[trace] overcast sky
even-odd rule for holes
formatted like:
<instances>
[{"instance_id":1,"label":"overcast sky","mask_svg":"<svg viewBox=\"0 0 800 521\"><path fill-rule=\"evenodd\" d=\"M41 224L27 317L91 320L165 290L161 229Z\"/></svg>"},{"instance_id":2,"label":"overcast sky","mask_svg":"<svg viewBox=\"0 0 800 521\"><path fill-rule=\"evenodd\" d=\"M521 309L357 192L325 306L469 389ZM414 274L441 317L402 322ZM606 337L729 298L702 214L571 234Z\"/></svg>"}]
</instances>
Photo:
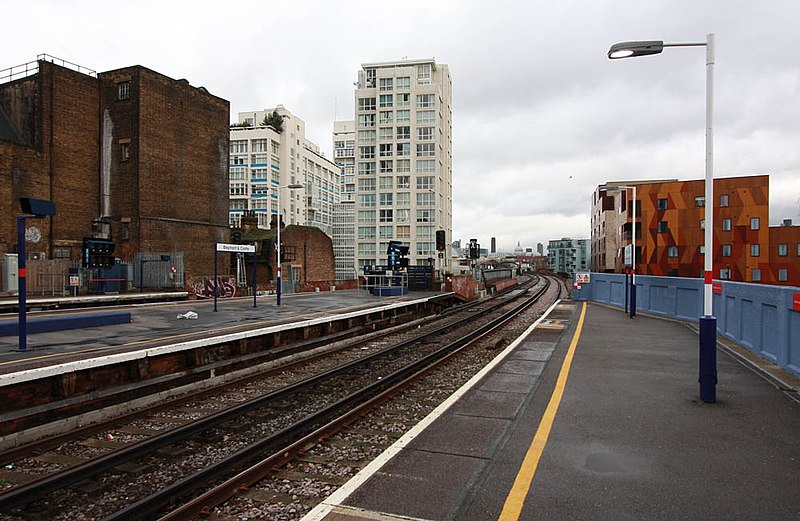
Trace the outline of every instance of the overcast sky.
<instances>
[{"instance_id":1,"label":"overcast sky","mask_svg":"<svg viewBox=\"0 0 800 521\"><path fill-rule=\"evenodd\" d=\"M770 174L770 222L777 225L786 217L800 225L800 8L799 0L751 0L415 1L245 1L225 2L141 1L129 2L0 0L3 22L0 69L28 62L42 52L100 71L140 64L176 79L182 78L230 101L232 122L238 112L282 105L306 121L308 137L330 156L333 119L353 119L353 84L362 63L432 57L450 67L453 80L454 240L476 238L487 248L493 235L502 251L562 237L589 237L590 196L596 186L608 180L697 179L704 177L705 48L670 48L660 55L611 62L605 55L610 45L618 41L656 39L672 42L704 42L708 33L716 33L715 177Z\"/></svg>"}]
</instances>

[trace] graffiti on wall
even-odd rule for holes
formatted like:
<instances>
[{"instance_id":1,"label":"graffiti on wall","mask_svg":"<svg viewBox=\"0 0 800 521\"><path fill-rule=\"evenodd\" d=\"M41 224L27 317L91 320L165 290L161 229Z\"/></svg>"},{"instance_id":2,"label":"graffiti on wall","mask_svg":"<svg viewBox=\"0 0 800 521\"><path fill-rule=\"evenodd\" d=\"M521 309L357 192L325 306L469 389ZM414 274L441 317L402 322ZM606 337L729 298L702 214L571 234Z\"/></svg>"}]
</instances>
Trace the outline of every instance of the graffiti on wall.
<instances>
[{"instance_id":1,"label":"graffiti on wall","mask_svg":"<svg viewBox=\"0 0 800 521\"><path fill-rule=\"evenodd\" d=\"M187 291L194 294L199 298L214 298L214 281L213 277L203 277L201 278L192 278L187 281ZM218 298L231 298L236 296L236 281L234 277L217 277L217 284Z\"/></svg>"}]
</instances>

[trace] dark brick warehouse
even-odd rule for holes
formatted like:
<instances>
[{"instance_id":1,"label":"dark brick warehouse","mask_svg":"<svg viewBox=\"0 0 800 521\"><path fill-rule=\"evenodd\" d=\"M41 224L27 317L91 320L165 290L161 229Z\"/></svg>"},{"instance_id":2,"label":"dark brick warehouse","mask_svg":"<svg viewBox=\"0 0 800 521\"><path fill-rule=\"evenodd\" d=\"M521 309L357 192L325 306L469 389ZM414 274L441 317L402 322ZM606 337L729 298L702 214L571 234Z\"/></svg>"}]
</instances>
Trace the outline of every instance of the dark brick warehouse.
<instances>
[{"instance_id":1,"label":"dark brick warehouse","mask_svg":"<svg viewBox=\"0 0 800 521\"><path fill-rule=\"evenodd\" d=\"M175 80L138 65L93 75L39 59L37 73L0 85L0 201L3 217L0 221L0 253L16 251L16 225L12 215L20 214L19 197L29 197L53 200L58 214L43 221L28 221L28 228L38 227L38 240L27 243L27 250L51 258L80 259L83 237L110 237L116 244L115 256L129 261L138 252L183 252L186 273L200 275L213 273L213 243L229 241L228 212L228 162L229 102L213 95L202 87L192 87L187 80ZM228 271L228 256L220 256L221 270Z\"/></svg>"}]
</instances>

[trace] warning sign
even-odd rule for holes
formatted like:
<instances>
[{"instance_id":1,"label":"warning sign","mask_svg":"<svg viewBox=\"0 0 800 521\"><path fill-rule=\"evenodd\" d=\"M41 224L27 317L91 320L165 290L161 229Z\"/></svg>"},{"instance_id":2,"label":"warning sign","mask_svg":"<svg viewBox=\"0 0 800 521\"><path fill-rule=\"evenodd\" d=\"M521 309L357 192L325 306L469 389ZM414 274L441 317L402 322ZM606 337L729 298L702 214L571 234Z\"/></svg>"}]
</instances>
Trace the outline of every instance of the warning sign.
<instances>
[{"instance_id":1,"label":"warning sign","mask_svg":"<svg viewBox=\"0 0 800 521\"><path fill-rule=\"evenodd\" d=\"M579 285L582 284L586 283L590 283L590 273L588 272L577 272L575 275L575 283Z\"/></svg>"}]
</instances>

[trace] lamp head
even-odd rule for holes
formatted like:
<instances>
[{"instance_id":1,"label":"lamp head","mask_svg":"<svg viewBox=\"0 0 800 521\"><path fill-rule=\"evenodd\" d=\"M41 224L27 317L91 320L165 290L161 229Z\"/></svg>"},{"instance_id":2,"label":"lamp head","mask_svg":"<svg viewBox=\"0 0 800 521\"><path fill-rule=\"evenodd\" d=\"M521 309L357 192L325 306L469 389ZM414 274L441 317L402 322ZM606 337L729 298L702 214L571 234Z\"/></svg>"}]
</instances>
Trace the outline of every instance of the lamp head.
<instances>
[{"instance_id":1,"label":"lamp head","mask_svg":"<svg viewBox=\"0 0 800 521\"><path fill-rule=\"evenodd\" d=\"M632 41L630 42L622 42L612 45L608 52L608 59L616 59L649 55L662 53L664 45L663 41Z\"/></svg>"}]
</instances>

